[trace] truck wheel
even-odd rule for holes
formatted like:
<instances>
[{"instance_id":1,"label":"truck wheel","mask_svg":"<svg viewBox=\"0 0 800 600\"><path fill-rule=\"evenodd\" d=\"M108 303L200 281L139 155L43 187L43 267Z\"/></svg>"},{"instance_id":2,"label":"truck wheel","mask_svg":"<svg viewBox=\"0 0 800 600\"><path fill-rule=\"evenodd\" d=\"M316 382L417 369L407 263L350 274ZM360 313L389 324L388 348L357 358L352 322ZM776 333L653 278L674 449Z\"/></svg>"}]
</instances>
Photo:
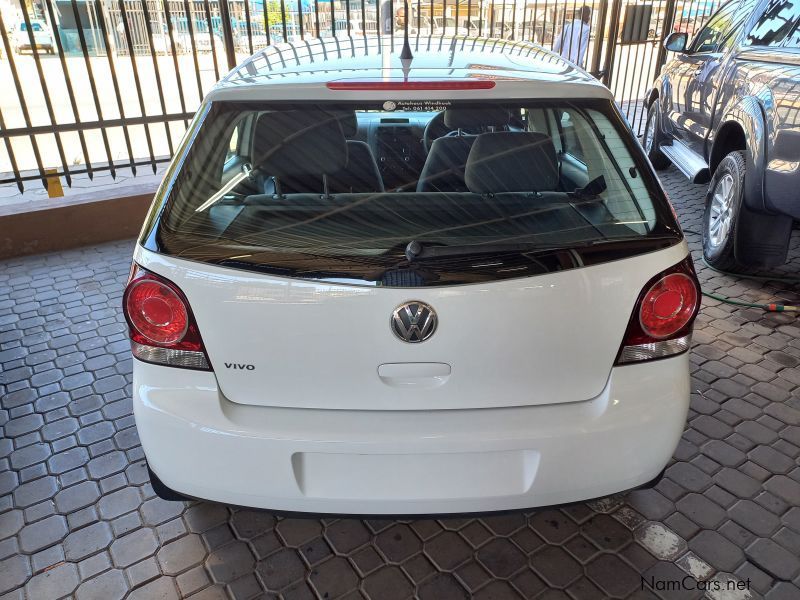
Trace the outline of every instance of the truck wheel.
<instances>
[{"instance_id":1,"label":"truck wheel","mask_svg":"<svg viewBox=\"0 0 800 600\"><path fill-rule=\"evenodd\" d=\"M667 168L670 164L670 160L660 151L659 146L663 139L663 135L660 130L660 109L658 99L652 102L648 110L646 125L643 140L643 145L646 153L650 161L656 170L662 170Z\"/></svg>"},{"instance_id":2,"label":"truck wheel","mask_svg":"<svg viewBox=\"0 0 800 600\"><path fill-rule=\"evenodd\" d=\"M743 151L735 151L728 154L717 167L708 188L704 217L703 238L703 253L706 261L715 268L722 270L740 270L746 267L738 263L735 256L735 242L738 231L743 202L744 182L746 167L745 157Z\"/></svg>"}]
</instances>

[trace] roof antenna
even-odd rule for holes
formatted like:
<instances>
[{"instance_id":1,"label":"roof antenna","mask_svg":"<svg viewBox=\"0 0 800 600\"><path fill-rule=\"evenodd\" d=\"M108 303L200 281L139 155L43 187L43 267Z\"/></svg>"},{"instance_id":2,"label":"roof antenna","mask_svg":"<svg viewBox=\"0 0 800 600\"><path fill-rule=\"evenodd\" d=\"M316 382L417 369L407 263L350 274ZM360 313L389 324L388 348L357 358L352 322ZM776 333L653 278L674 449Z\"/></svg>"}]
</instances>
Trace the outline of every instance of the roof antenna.
<instances>
[{"instance_id":1,"label":"roof antenna","mask_svg":"<svg viewBox=\"0 0 800 600\"><path fill-rule=\"evenodd\" d=\"M404 41L400 56L401 63L405 81L408 81L413 55L409 43L408 29L410 17L408 8L408 0L404 0Z\"/></svg>"}]
</instances>

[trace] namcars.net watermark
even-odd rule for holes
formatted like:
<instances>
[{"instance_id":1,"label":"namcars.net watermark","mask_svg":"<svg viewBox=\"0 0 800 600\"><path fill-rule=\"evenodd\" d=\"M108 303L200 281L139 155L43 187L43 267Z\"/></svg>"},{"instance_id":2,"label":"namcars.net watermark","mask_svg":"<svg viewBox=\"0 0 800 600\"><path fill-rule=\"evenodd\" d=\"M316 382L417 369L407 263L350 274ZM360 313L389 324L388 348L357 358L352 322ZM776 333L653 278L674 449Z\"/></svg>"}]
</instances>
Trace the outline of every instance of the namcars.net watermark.
<instances>
[{"instance_id":1,"label":"namcars.net watermark","mask_svg":"<svg viewBox=\"0 0 800 600\"><path fill-rule=\"evenodd\" d=\"M657 579L654 577L647 578L641 577L641 590L664 591L701 591L705 592L714 591L743 591L750 590L751 583L751 579L742 580L726 579L722 580L718 579L698 580L689 575L687 575L680 579Z\"/></svg>"}]
</instances>

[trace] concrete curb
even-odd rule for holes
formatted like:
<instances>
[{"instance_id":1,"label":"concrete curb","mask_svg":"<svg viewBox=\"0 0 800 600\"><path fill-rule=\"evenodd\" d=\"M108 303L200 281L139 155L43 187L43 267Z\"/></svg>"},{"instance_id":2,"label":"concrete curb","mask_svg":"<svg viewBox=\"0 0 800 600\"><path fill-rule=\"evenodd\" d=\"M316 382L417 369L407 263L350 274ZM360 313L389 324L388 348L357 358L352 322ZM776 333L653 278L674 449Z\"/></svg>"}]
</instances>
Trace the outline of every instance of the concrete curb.
<instances>
[{"instance_id":1,"label":"concrete curb","mask_svg":"<svg viewBox=\"0 0 800 600\"><path fill-rule=\"evenodd\" d=\"M106 190L86 193L80 196L0 207L0 259L46 252L56 251L133 237L138 234L158 186L154 183L122 186L116 195Z\"/></svg>"}]
</instances>

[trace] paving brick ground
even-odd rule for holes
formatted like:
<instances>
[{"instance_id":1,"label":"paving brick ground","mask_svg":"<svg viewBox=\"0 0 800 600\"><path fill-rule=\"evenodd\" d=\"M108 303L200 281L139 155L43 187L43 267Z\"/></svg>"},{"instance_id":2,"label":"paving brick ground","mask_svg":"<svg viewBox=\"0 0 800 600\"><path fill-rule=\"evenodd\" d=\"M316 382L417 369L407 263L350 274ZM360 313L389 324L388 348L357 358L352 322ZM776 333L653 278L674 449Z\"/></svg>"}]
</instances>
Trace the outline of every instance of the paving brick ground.
<instances>
[{"instance_id":1,"label":"paving brick ground","mask_svg":"<svg viewBox=\"0 0 800 600\"><path fill-rule=\"evenodd\" d=\"M483 598L698 598L757 598L797 600L800 594L800 326L795 316L738 308L705 299L691 356L694 392L686 432L664 479L654 490L634 492L586 504L486 518L413 521L276 518L267 512L235 509L211 503L171 503L155 498L147 480L130 404L131 360L119 303L130 260L131 241L0 263L0 428L0 597L14 599L95 598L101 600L235 597L420 599ZM755 281L720 275L698 264L704 289L747 301L800 301L800 285ZM663 179L686 228L698 231L704 190L669 171ZM791 263L775 272L800 276L800 234L794 237ZM670 582L682 580L704 590L669 590ZM749 580L750 592L723 590ZM698 235L689 233L692 248L698 258Z\"/></svg>"}]
</instances>

